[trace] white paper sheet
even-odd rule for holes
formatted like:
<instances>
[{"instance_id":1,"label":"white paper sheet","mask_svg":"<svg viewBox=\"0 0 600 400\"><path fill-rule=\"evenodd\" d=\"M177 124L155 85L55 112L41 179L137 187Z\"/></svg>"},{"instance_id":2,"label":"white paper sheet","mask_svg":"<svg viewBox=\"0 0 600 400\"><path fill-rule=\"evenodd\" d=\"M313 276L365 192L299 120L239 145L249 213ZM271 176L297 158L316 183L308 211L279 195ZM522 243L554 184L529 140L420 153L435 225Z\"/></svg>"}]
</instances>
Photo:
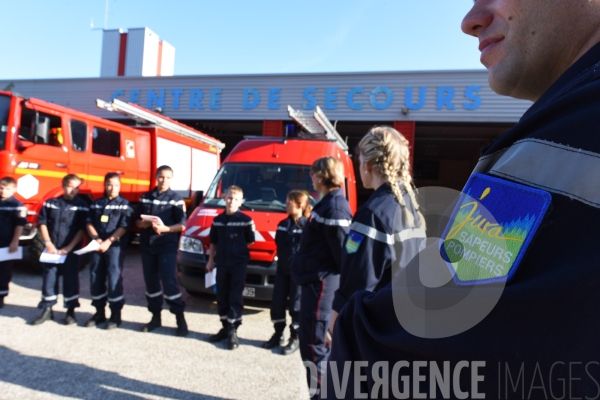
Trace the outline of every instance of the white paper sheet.
<instances>
[{"instance_id":1,"label":"white paper sheet","mask_svg":"<svg viewBox=\"0 0 600 400\"><path fill-rule=\"evenodd\" d=\"M40 262L47 263L57 264L61 264L65 262L67 255L51 254L44 250L44 251L40 256Z\"/></svg>"},{"instance_id":2,"label":"white paper sheet","mask_svg":"<svg viewBox=\"0 0 600 400\"><path fill-rule=\"evenodd\" d=\"M205 288L208 288L214 286L216 283L216 272L217 268L214 268L211 272L207 272L205 275Z\"/></svg>"},{"instance_id":3,"label":"white paper sheet","mask_svg":"<svg viewBox=\"0 0 600 400\"><path fill-rule=\"evenodd\" d=\"M162 220L157 216L149 215L145 215L143 214L139 217L144 221L150 222L154 223L154 222L158 223L163 224Z\"/></svg>"},{"instance_id":4,"label":"white paper sheet","mask_svg":"<svg viewBox=\"0 0 600 400\"><path fill-rule=\"evenodd\" d=\"M82 249L75 251L74 250L74 254L81 255L98 250L100 247L100 243L96 240L91 240L89 244Z\"/></svg>"},{"instance_id":5,"label":"white paper sheet","mask_svg":"<svg viewBox=\"0 0 600 400\"><path fill-rule=\"evenodd\" d=\"M8 247L0 248L0 261L17 260L19 260L23 258L23 248L19 246L16 252L12 253L9 253L9 249Z\"/></svg>"}]
</instances>

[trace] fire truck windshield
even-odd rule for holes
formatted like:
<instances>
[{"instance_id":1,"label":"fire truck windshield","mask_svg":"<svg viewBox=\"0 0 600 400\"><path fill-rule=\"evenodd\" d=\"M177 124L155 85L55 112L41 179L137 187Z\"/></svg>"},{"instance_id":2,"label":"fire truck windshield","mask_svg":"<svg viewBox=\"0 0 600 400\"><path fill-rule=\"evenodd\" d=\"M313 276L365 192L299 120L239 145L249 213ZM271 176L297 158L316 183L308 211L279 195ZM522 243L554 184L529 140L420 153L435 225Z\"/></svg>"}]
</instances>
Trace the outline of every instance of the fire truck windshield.
<instances>
[{"instance_id":1,"label":"fire truck windshield","mask_svg":"<svg viewBox=\"0 0 600 400\"><path fill-rule=\"evenodd\" d=\"M204 205L209 206L225 207L225 202L223 197L228 187L234 185L241 187L244 193L244 201L241 209L252 209L258 211L264 211L285 212L286 195L292 190L301 190L307 193L312 205L316 201L313 199L319 195L314 189L309 174L310 166L279 164L237 163L228 163L223 165L215 177L205 197Z\"/></svg>"},{"instance_id":2,"label":"fire truck windshield","mask_svg":"<svg viewBox=\"0 0 600 400\"><path fill-rule=\"evenodd\" d=\"M8 132L8 118L10 106L10 97L4 95L0 95L0 150L4 150L5 148L7 132Z\"/></svg>"}]
</instances>

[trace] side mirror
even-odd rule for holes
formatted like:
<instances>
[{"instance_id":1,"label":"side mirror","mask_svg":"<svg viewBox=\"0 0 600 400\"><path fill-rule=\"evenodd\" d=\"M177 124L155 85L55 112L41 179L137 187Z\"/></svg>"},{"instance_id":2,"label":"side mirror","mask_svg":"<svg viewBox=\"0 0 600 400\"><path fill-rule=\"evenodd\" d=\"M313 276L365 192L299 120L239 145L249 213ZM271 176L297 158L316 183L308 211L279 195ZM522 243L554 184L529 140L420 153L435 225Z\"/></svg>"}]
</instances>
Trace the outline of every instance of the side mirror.
<instances>
[{"instance_id":1,"label":"side mirror","mask_svg":"<svg viewBox=\"0 0 600 400\"><path fill-rule=\"evenodd\" d=\"M36 112L35 118L32 122L32 126L31 131L32 136L31 141L37 143L47 144L49 139L50 118L45 116L41 116Z\"/></svg>"}]
</instances>

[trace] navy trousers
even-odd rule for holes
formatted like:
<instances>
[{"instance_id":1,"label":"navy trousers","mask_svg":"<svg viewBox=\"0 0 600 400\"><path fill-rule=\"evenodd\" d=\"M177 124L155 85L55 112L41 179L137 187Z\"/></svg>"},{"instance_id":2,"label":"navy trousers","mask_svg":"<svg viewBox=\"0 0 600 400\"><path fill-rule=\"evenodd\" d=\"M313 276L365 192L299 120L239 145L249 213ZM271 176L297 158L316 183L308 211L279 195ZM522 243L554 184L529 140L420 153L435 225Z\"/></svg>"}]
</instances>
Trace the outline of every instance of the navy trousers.
<instances>
[{"instance_id":1,"label":"navy trousers","mask_svg":"<svg viewBox=\"0 0 600 400\"><path fill-rule=\"evenodd\" d=\"M12 276L12 261L4 261L0 263L0 299L8 295L9 286Z\"/></svg>"},{"instance_id":2,"label":"navy trousers","mask_svg":"<svg viewBox=\"0 0 600 400\"><path fill-rule=\"evenodd\" d=\"M111 247L105 252L92 252L90 256L90 283L92 302L92 306L103 309L108 301L111 311L118 311L123 308L124 302L122 278L123 258L124 250L117 246Z\"/></svg>"},{"instance_id":3,"label":"navy trousers","mask_svg":"<svg viewBox=\"0 0 600 400\"><path fill-rule=\"evenodd\" d=\"M243 301L243 292L245 285L245 280L247 267L246 262L232 265L217 265L216 281L217 291L217 304L219 316L224 327L229 326L236 328L242 323Z\"/></svg>"},{"instance_id":4,"label":"navy trousers","mask_svg":"<svg viewBox=\"0 0 600 400\"><path fill-rule=\"evenodd\" d=\"M270 312L271 317L276 333L280 334L284 331L286 324L286 307L289 311L291 319L290 332L290 337L298 337L301 287L295 283L291 275L283 273L279 267L276 272L273 295Z\"/></svg>"},{"instance_id":5,"label":"navy trousers","mask_svg":"<svg viewBox=\"0 0 600 400\"><path fill-rule=\"evenodd\" d=\"M300 315L300 327L299 331L300 349L301 356L303 361L312 362L316 367L317 376L311 374L312 369L307 368L307 382L310 388L312 382L314 387L321 388L321 361L327 361L330 352L330 348L326 341L326 335L331 321L332 313L332 305L335 291L339 288L339 274L328 275L325 279L320 281L302 285Z\"/></svg>"},{"instance_id":6,"label":"navy trousers","mask_svg":"<svg viewBox=\"0 0 600 400\"><path fill-rule=\"evenodd\" d=\"M72 308L79 307L79 257L73 253L69 253L66 258L65 262L62 264L41 263L43 270L43 275L42 298L37 307L41 309L51 307L57 303L59 285L58 278L59 273L63 275L63 299L65 308Z\"/></svg>"},{"instance_id":7,"label":"navy trousers","mask_svg":"<svg viewBox=\"0 0 600 400\"><path fill-rule=\"evenodd\" d=\"M156 254L149 254L143 251L141 254L146 291L146 295L148 306L148 310L153 313L157 313L162 310L163 300L163 296L169 306L170 311L174 314L183 313L185 306L176 276L176 253Z\"/></svg>"}]
</instances>

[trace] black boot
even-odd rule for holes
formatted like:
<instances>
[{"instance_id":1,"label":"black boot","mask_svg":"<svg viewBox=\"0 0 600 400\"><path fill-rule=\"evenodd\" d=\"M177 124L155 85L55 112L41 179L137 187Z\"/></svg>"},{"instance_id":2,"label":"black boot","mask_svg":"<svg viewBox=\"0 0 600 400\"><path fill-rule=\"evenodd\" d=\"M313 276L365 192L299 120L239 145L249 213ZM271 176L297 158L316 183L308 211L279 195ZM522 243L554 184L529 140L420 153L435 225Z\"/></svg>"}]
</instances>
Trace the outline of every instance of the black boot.
<instances>
[{"instance_id":1,"label":"black boot","mask_svg":"<svg viewBox=\"0 0 600 400\"><path fill-rule=\"evenodd\" d=\"M187 324L184 315L183 311L182 313L176 314L176 320L177 326L176 335L182 337L183 337L187 336L189 332Z\"/></svg>"},{"instance_id":2,"label":"black boot","mask_svg":"<svg viewBox=\"0 0 600 400\"><path fill-rule=\"evenodd\" d=\"M237 330L238 329L235 328L231 329L228 335L228 348L229 350L233 350L239 347L239 340L237 336Z\"/></svg>"},{"instance_id":3,"label":"black boot","mask_svg":"<svg viewBox=\"0 0 600 400\"><path fill-rule=\"evenodd\" d=\"M228 324L226 320L222 320L222 328L219 332L215 334L210 336L207 340L210 342L219 342L227 338L228 336Z\"/></svg>"},{"instance_id":4,"label":"black boot","mask_svg":"<svg viewBox=\"0 0 600 400\"><path fill-rule=\"evenodd\" d=\"M153 312L151 321L143 326L142 331L143 332L150 332L162 326L161 321L161 315L160 311L158 312Z\"/></svg>"},{"instance_id":5,"label":"black boot","mask_svg":"<svg viewBox=\"0 0 600 400\"><path fill-rule=\"evenodd\" d=\"M94 327L102 323L106 322L105 310L103 306L102 308L99 307L96 308L96 313L85 323L85 327Z\"/></svg>"},{"instance_id":6,"label":"black boot","mask_svg":"<svg viewBox=\"0 0 600 400\"><path fill-rule=\"evenodd\" d=\"M71 307L67 309L67 312L64 320L64 324L67 325L72 325L77 323L75 316L75 308Z\"/></svg>"},{"instance_id":7,"label":"black boot","mask_svg":"<svg viewBox=\"0 0 600 400\"><path fill-rule=\"evenodd\" d=\"M114 329L120 326L122 322L121 317L121 311L119 310L111 310L111 315L106 325L106 329L109 330Z\"/></svg>"},{"instance_id":8,"label":"black boot","mask_svg":"<svg viewBox=\"0 0 600 400\"><path fill-rule=\"evenodd\" d=\"M43 309L42 313L30 324L35 325L39 325L43 323L48 320L53 320L53 313L51 308L49 307Z\"/></svg>"},{"instance_id":9,"label":"black boot","mask_svg":"<svg viewBox=\"0 0 600 400\"><path fill-rule=\"evenodd\" d=\"M295 337L290 337L290 338L287 345L283 348L281 354L284 355L289 355L293 353L298 350L299 346L299 340L297 336Z\"/></svg>"},{"instance_id":10,"label":"black boot","mask_svg":"<svg viewBox=\"0 0 600 400\"><path fill-rule=\"evenodd\" d=\"M285 345L285 341L282 332L275 332L270 339L262 344L262 348L269 349L275 348L276 347Z\"/></svg>"}]
</instances>

